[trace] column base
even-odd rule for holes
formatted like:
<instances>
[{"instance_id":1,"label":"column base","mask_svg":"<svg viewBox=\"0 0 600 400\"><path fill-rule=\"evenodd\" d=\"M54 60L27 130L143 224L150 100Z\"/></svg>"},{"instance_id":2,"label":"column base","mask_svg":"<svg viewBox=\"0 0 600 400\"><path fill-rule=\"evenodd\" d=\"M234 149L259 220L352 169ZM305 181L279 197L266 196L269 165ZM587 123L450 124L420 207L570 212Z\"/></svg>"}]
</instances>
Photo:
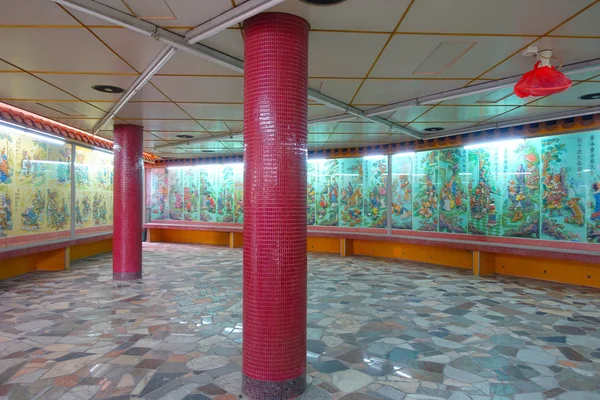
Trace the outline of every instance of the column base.
<instances>
[{"instance_id":1,"label":"column base","mask_svg":"<svg viewBox=\"0 0 600 400\"><path fill-rule=\"evenodd\" d=\"M242 377L242 393L246 396L253 400L281 400L294 399L302 395L306 388L306 378L305 374L297 378L289 380L274 382L262 381L251 378L243 374Z\"/></svg>"},{"instance_id":2,"label":"column base","mask_svg":"<svg viewBox=\"0 0 600 400\"><path fill-rule=\"evenodd\" d=\"M113 280L122 281L128 281L137 280L142 278L142 272L140 271L138 272L126 272L120 273L114 272L113 275Z\"/></svg>"}]
</instances>

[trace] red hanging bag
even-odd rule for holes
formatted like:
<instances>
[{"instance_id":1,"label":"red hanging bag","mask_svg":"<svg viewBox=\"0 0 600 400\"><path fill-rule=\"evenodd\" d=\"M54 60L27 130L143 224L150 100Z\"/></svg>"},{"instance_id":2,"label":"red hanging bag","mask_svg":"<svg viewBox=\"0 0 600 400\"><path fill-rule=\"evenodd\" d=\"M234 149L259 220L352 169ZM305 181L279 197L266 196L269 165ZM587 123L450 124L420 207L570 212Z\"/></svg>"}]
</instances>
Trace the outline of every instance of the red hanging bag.
<instances>
[{"instance_id":1,"label":"red hanging bag","mask_svg":"<svg viewBox=\"0 0 600 400\"><path fill-rule=\"evenodd\" d=\"M539 67L540 63L539 60L535 65L533 70L525 74L514 87L514 92L518 97L523 98L532 96L537 97L547 96L568 90L572 85L572 81L565 75L552 66L545 66Z\"/></svg>"}]
</instances>

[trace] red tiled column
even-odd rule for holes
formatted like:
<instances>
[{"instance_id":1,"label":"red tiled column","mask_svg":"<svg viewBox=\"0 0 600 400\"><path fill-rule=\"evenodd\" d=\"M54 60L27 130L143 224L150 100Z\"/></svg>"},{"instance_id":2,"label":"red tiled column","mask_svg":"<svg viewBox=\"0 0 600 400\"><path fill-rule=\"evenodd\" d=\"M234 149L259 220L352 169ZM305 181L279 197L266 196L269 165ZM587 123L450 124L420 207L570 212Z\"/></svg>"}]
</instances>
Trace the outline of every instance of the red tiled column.
<instances>
[{"instance_id":1,"label":"red tiled column","mask_svg":"<svg viewBox=\"0 0 600 400\"><path fill-rule=\"evenodd\" d=\"M142 212L143 202L143 127L130 125L114 125L114 211L113 225L114 229L113 236L113 280L134 280L142 277L142 238L143 216Z\"/></svg>"},{"instance_id":2,"label":"red tiled column","mask_svg":"<svg viewBox=\"0 0 600 400\"><path fill-rule=\"evenodd\" d=\"M299 17L281 13L264 13L245 21L244 124L245 147L243 285L243 393L253 399L294 399L304 391L306 384L306 321L307 309L306 209L307 117L308 23Z\"/></svg>"}]
</instances>

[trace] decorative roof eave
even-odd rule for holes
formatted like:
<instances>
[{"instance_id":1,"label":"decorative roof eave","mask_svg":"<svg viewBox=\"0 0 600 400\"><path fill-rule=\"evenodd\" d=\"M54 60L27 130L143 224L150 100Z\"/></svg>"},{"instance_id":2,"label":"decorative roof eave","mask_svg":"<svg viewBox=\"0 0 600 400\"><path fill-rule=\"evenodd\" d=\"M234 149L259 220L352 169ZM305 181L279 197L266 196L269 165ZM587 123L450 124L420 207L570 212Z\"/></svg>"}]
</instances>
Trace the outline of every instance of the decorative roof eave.
<instances>
[{"instance_id":1,"label":"decorative roof eave","mask_svg":"<svg viewBox=\"0 0 600 400\"><path fill-rule=\"evenodd\" d=\"M32 113L4 103L0 102L0 121L4 121L24 127L37 130L53 136L58 136L66 139L70 141L78 142L92 146L113 151L113 142L67 125L52 120ZM143 160L148 163L155 163L157 158L151 154L143 152Z\"/></svg>"},{"instance_id":2,"label":"decorative roof eave","mask_svg":"<svg viewBox=\"0 0 600 400\"><path fill-rule=\"evenodd\" d=\"M425 140L417 140L405 142L362 147L309 151L309 158L341 158L380 154L384 155L405 152L424 151L445 148L459 147L476 143L517 138L530 138L566 134L595 129L600 129L600 114L594 114L585 116L564 119L491 130L473 132L454 136ZM222 157L157 160L154 166L159 167L233 163L239 163L243 162L242 156L228 156Z\"/></svg>"}]
</instances>

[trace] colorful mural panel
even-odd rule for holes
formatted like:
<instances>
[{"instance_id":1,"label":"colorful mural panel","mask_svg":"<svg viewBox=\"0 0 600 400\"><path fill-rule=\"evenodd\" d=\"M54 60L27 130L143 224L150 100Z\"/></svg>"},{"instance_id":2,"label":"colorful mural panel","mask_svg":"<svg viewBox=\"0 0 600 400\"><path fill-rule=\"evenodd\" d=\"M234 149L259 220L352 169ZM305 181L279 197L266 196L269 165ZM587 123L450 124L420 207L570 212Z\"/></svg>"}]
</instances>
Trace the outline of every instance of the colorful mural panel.
<instances>
[{"instance_id":1,"label":"colorful mural panel","mask_svg":"<svg viewBox=\"0 0 600 400\"><path fill-rule=\"evenodd\" d=\"M439 228L440 232L459 233L467 233L468 227L468 200L467 196L468 190L468 184L463 180L468 177L467 170L466 155L464 149L450 149L439 151L439 176L441 187L439 195Z\"/></svg>"},{"instance_id":2,"label":"colorful mural panel","mask_svg":"<svg viewBox=\"0 0 600 400\"><path fill-rule=\"evenodd\" d=\"M105 152L76 146L75 155L75 183L76 187L75 204L75 225L77 229L101 227L112 225L113 215L113 182L114 176L113 155Z\"/></svg>"},{"instance_id":3,"label":"colorful mural panel","mask_svg":"<svg viewBox=\"0 0 600 400\"><path fill-rule=\"evenodd\" d=\"M315 164L316 174L316 225L321 226L339 226L339 183L336 181L339 173L339 164L340 160L335 159L333 160L317 160Z\"/></svg>"},{"instance_id":4,"label":"colorful mural panel","mask_svg":"<svg viewBox=\"0 0 600 400\"><path fill-rule=\"evenodd\" d=\"M338 175L338 179L340 187L340 226L347 227L359 227L363 225L364 213L363 215L364 202L363 193L364 167L363 162L360 158L340 159L340 170ZM313 164L309 161L309 165Z\"/></svg>"},{"instance_id":5,"label":"colorful mural panel","mask_svg":"<svg viewBox=\"0 0 600 400\"><path fill-rule=\"evenodd\" d=\"M414 153L400 154L392 156L392 193L391 216L393 229L412 229L412 224L413 206L412 201L413 179L413 169Z\"/></svg>"},{"instance_id":6,"label":"colorful mural panel","mask_svg":"<svg viewBox=\"0 0 600 400\"><path fill-rule=\"evenodd\" d=\"M387 188L388 173L387 156L363 157L363 164L364 176L363 187L365 192L364 201L364 214L363 227L370 228L387 228L387 196L388 186Z\"/></svg>"},{"instance_id":7,"label":"colorful mural panel","mask_svg":"<svg viewBox=\"0 0 600 400\"><path fill-rule=\"evenodd\" d=\"M438 164L439 160L439 151L416 152L415 165L413 201L413 230L437 232L439 224L439 209L438 204L439 194L438 189L440 185Z\"/></svg>"},{"instance_id":8,"label":"colorful mural panel","mask_svg":"<svg viewBox=\"0 0 600 400\"><path fill-rule=\"evenodd\" d=\"M588 224L587 239L589 243L600 243L600 132L592 132L587 138L587 144L583 147L588 150L585 165L583 172L586 179L586 184L588 196L587 206L587 226Z\"/></svg>"},{"instance_id":9,"label":"colorful mural panel","mask_svg":"<svg viewBox=\"0 0 600 400\"><path fill-rule=\"evenodd\" d=\"M498 180L503 153L500 145L495 146L485 146L467 150L468 168L467 175L469 179L468 184L469 201L468 232L475 235L502 236L502 218L498 218L498 215L502 215L502 186Z\"/></svg>"}]
</instances>

